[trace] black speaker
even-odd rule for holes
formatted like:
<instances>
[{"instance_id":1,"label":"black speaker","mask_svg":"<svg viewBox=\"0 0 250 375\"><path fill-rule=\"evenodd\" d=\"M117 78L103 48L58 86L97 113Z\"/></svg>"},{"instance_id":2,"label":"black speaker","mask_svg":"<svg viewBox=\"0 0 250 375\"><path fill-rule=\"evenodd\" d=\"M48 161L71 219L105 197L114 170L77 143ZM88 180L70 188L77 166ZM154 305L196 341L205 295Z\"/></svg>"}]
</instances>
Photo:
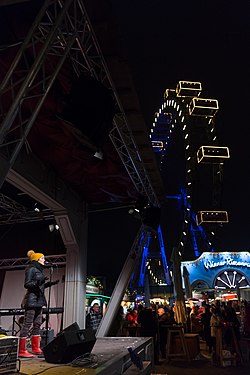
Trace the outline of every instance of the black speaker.
<instances>
[{"instance_id":1,"label":"black speaker","mask_svg":"<svg viewBox=\"0 0 250 375\"><path fill-rule=\"evenodd\" d=\"M95 343L96 339L94 331L91 329L86 329L82 330L78 329L74 329L74 325L71 325L54 338L50 343L43 348L43 351L45 359L48 363L70 363L76 358L86 353L90 353Z\"/></svg>"},{"instance_id":2,"label":"black speaker","mask_svg":"<svg viewBox=\"0 0 250 375\"><path fill-rule=\"evenodd\" d=\"M64 332L71 331L76 331L80 330L80 328L77 322L75 322L73 323L65 328L66 329L61 330L63 331L58 334L59 335Z\"/></svg>"},{"instance_id":3,"label":"black speaker","mask_svg":"<svg viewBox=\"0 0 250 375\"><path fill-rule=\"evenodd\" d=\"M41 329L40 332L41 339L40 346L42 349L46 344L46 340L47 342L47 344L51 342L53 340L54 336L54 330L52 329L47 329L49 330L43 329Z\"/></svg>"}]
</instances>

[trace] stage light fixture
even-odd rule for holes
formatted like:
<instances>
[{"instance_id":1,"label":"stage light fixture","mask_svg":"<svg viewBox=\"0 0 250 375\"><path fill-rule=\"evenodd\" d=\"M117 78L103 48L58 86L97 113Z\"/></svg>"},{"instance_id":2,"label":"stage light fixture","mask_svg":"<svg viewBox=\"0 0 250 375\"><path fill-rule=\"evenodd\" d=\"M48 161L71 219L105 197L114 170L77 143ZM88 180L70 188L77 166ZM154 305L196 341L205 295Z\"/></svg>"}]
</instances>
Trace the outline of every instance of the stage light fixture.
<instances>
[{"instance_id":1,"label":"stage light fixture","mask_svg":"<svg viewBox=\"0 0 250 375\"><path fill-rule=\"evenodd\" d=\"M58 224L49 224L49 231L52 232L55 230L58 231L60 228Z\"/></svg>"},{"instance_id":2,"label":"stage light fixture","mask_svg":"<svg viewBox=\"0 0 250 375\"><path fill-rule=\"evenodd\" d=\"M152 206L149 202L147 197L145 196L140 196L140 197L136 202L134 206L135 207L130 208L128 212L130 214L137 219L141 220L145 230L147 230L151 232L157 232L160 222L161 215L161 211L160 207L154 206Z\"/></svg>"},{"instance_id":3,"label":"stage light fixture","mask_svg":"<svg viewBox=\"0 0 250 375\"><path fill-rule=\"evenodd\" d=\"M142 219L141 218L141 216L139 210L133 207L129 209L128 213L133 217L138 220Z\"/></svg>"},{"instance_id":4,"label":"stage light fixture","mask_svg":"<svg viewBox=\"0 0 250 375\"><path fill-rule=\"evenodd\" d=\"M103 160L103 152L101 150L97 150L94 155L94 157L99 158L97 159Z\"/></svg>"},{"instance_id":5,"label":"stage light fixture","mask_svg":"<svg viewBox=\"0 0 250 375\"><path fill-rule=\"evenodd\" d=\"M36 212L40 212L40 210L37 203L35 203L34 206L34 211Z\"/></svg>"},{"instance_id":6,"label":"stage light fixture","mask_svg":"<svg viewBox=\"0 0 250 375\"><path fill-rule=\"evenodd\" d=\"M198 163L221 163L225 161L223 160L230 158L229 149L228 147L208 146L202 146L198 149L197 154L197 159Z\"/></svg>"}]
</instances>

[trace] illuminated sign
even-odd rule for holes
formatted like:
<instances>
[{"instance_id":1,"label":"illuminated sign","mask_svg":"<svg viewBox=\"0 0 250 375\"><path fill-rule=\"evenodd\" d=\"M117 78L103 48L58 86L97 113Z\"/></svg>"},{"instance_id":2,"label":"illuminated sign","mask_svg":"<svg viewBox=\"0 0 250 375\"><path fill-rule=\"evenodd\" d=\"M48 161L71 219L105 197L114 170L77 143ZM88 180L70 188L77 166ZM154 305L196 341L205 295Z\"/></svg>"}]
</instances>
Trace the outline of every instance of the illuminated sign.
<instances>
[{"instance_id":1,"label":"illuminated sign","mask_svg":"<svg viewBox=\"0 0 250 375\"><path fill-rule=\"evenodd\" d=\"M185 267L189 276L189 281L192 287L196 287L197 284L206 285L210 288L221 289L234 289L238 287L248 286L250 283L250 252L203 252L200 257L192 261L181 262L181 270L183 276L183 267ZM183 287L184 285L184 276L183 278Z\"/></svg>"},{"instance_id":2,"label":"illuminated sign","mask_svg":"<svg viewBox=\"0 0 250 375\"><path fill-rule=\"evenodd\" d=\"M86 284L86 293L93 293L98 294L99 292L99 288L95 286L88 284Z\"/></svg>"},{"instance_id":3,"label":"illuminated sign","mask_svg":"<svg viewBox=\"0 0 250 375\"><path fill-rule=\"evenodd\" d=\"M204 267L207 269L211 269L211 268L227 266L234 267L246 267L250 268L250 263L245 261L234 261L232 257L228 257L218 262L216 262L212 260L204 261Z\"/></svg>"}]
</instances>

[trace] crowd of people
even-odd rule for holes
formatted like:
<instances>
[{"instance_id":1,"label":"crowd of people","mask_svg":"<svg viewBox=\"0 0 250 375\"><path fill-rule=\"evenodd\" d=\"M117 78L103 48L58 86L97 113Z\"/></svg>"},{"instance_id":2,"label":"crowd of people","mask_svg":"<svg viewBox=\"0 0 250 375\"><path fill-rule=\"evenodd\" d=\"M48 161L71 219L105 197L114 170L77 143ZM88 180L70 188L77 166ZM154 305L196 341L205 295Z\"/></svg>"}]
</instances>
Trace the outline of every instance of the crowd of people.
<instances>
[{"instance_id":1,"label":"crowd of people","mask_svg":"<svg viewBox=\"0 0 250 375\"><path fill-rule=\"evenodd\" d=\"M221 362L222 350L226 351L234 355L236 362L241 360L241 350L239 344L240 337L250 338L250 304L246 301L242 301L241 304L231 302L233 301L224 302L217 301L211 305L204 303L200 306L193 306L189 314L188 324L188 330L193 333L199 333L200 338L204 340L212 356L213 363L217 365Z\"/></svg>"},{"instance_id":2,"label":"crowd of people","mask_svg":"<svg viewBox=\"0 0 250 375\"><path fill-rule=\"evenodd\" d=\"M154 358L155 364L159 363L160 355L162 359L166 357L167 331L168 327L176 323L174 319L174 313L172 309L164 306L150 305L148 308L140 304L137 308L129 309L124 313L122 305L120 307L111 327L108 335L112 337L129 336L152 337L154 346Z\"/></svg>"},{"instance_id":3,"label":"crowd of people","mask_svg":"<svg viewBox=\"0 0 250 375\"><path fill-rule=\"evenodd\" d=\"M186 309L187 313L187 320L184 326L185 333L196 333L206 344L212 360L215 365L219 364L220 360L221 349L228 350L236 356L240 356L240 349L238 343L241 336L250 337L250 304L245 301L243 301L241 306L237 305L235 307L231 301L227 303L217 301L210 305L204 302L200 306L196 305ZM152 304L148 308L138 304L137 308L128 309L125 314L122 306L120 306L109 332L109 336L114 337L131 336L152 337L154 346L154 360L156 364L162 359L166 358L168 330L170 327L177 326L174 315L174 309L166 306ZM98 307L93 306L90 313L87 316L87 321L89 321L94 313L93 308L96 312L95 319L95 326L101 317ZM237 310L240 312L238 315Z\"/></svg>"}]
</instances>

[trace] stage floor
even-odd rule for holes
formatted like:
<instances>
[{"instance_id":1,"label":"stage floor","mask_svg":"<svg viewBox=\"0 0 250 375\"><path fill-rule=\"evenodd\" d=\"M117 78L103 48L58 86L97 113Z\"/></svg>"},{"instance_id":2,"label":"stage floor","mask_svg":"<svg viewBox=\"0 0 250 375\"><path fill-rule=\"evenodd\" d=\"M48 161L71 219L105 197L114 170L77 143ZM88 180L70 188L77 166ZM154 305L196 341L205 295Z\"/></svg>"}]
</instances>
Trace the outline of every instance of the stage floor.
<instances>
[{"instance_id":1,"label":"stage floor","mask_svg":"<svg viewBox=\"0 0 250 375\"><path fill-rule=\"evenodd\" d=\"M96 374L100 375L123 374L128 374L137 373L138 371L137 367L132 363L128 349L130 346L137 355L143 360L144 369L140 371L140 374L151 374L152 368L152 358L153 354L152 349L152 338L129 337L115 338L108 337L110 338L98 338L92 350L90 357L93 361L90 365L94 365L94 368L89 368L89 365L81 365L81 363L76 366L72 364L55 364L47 363L44 358L35 357L31 359L21 359L20 375L36 375L45 373L46 375L59 374L81 374L92 375Z\"/></svg>"}]
</instances>

